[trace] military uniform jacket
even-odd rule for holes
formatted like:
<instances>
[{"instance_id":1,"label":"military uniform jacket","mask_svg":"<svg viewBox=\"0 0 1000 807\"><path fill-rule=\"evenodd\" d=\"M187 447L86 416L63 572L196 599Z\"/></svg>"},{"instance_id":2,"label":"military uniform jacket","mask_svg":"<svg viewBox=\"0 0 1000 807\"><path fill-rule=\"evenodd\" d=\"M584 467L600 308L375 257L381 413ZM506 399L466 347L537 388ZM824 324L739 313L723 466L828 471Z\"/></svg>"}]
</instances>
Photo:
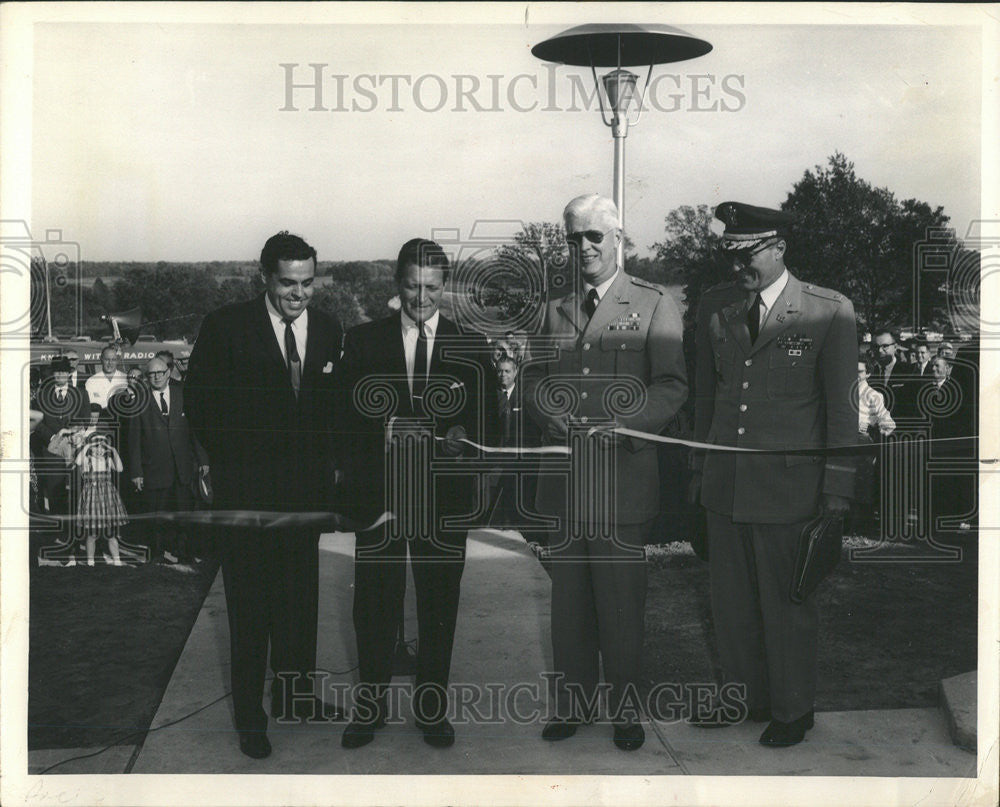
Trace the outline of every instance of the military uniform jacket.
<instances>
[{"instance_id":1,"label":"military uniform jacket","mask_svg":"<svg viewBox=\"0 0 1000 807\"><path fill-rule=\"evenodd\" d=\"M542 430L542 445L566 445L552 430L552 424L562 416L551 411L559 408L582 424L614 421L620 426L655 434L660 432L685 401L688 389L682 349L682 321L675 303L663 289L621 271L588 321L583 294L574 293L548 304L540 350L554 352L555 357L530 364L524 372L526 408ZM656 517L660 501L656 444L641 439L625 438L617 441L614 471L615 523L639 524ZM539 512L578 521L586 517L582 512L569 513L566 474L545 473L544 462L539 479L536 506ZM568 403L565 407L556 406L562 399ZM542 360L540 351L532 350Z\"/></svg>"},{"instance_id":2,"label":"military uniform jacket","mask_svg":"<svg viewBox=\"0 0 1000 807\"><path fill-rule=\"evenodd\" d=\"M753 295L730 283L708 290L701 299L697 319L696 344L697 349L695 440L712 444L767 449L854 445L857 431L857 330L852 302L837 292L801 282L790 274L787 283L762 325L757 341L751 346L745 315ZM694 468L703 472L701 499L705 507L741 523L794 523L817 514L821 492L852 498L854 465L849 457L813 455L740 455L697 451L693 457Z\"/></svg>"}]
</instances>

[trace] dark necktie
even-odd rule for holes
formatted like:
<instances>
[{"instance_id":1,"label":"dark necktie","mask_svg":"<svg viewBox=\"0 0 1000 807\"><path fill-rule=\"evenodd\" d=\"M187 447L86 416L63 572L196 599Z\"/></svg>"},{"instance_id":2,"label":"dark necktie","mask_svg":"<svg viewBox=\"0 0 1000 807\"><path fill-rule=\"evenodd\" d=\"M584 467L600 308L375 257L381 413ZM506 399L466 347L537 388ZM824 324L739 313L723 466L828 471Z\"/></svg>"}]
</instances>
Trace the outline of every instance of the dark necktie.
<instances>
[{"instance_id":1,"label":"dark necktie","mask_svg":"<svg viewBox=\"0 0 1000 807\"><path fill-rule=\"evenodd\" d=\"M286 320L284 336L289 373L289 378L296 398L298 397L301 380L301 361L297 349L296 342L292 326L293 320Z\"/></svg>"},{"instance_id":2,"label":"dark necktie","mask_svg":"<svg viewBox=\"0 0 1000 807\"><path fill-rule=\"evenodd\" d=\"M599 295L596 288L589 290L585 303L585 308L588 318L592 318L600 300Z\"/></svg>"},{"instance_id":3,"label":"dark necktie","mask_svg":"<svg viewBox=\"0 0 1000 807\"><path fill-rule=\"evenodd\" d=\"M751 343L755 342L759 334L760 320L760 311L762 300L761 295L758 293L755 297L754 301L747 313L747 324L750 336Z\"/></svg>"},{"instance_id":4,"label":"dark necktie","mask_svg":"<svg viewBox=\"0 0 1000 807\"><path fill-rule=\"evenodd\" d=\"M57 400L61 403L66 400L67 392L67 388L57 388Z\"/></svg>"},{"instance_id":5,"label":"dark necktie","mask_svg":"<svg viewBox=\"0 0 1000 807\"><path fill-rule=\"evenodd\" d=\"M424 323L418 323L418 332L414 362L412 385L412 406L415 413L422 412L422 401L427 378L428 341L424 331Z\"/></svg>"},{"instance_id":6,"label":"dark necktie","mask_svg":"<svg viewBox=\"0 0 1000 807\"><path fill-rule=\"evenodd\" d=\"M164 417L168 416L169 412L164 393L159 393L160 405L161 412Z\"/></svg>"}]
</instances>

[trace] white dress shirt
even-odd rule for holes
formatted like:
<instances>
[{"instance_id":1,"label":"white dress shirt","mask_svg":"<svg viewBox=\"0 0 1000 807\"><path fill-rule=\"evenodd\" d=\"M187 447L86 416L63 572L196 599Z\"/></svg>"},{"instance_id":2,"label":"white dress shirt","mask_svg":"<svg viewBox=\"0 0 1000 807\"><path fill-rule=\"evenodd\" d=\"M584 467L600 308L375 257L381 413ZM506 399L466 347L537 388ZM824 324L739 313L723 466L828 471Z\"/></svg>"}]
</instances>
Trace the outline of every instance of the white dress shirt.
<instances>
[{"instance_id":1,"label":"white dress shirt","mask_svg":"<svg viewBox=\"0 0 1000 807\"><path fill-rule=\"evenodd\" d=\"M416 322L401 309L401 327L407 376L409 389L412 396L415 357L418 334L418 327ZM423 323L424 334L427 340L427 366L424 370L424 375L428 375L435 338L441 312L437 311Z\"/></svg>"},{"instance_id":2,"label":"white dress shirt","mask_svg":"<svg viewBox=\"0 0 1000 807\"><path fill-rule=\"evenodd\" d=\"M85 388L89 398L90 404L98 404L102 409L106 409L111 395L117 390L127 386L127 377L123 372L116 370L109 377L105 372L101 371L88 378L85 384Z\"/></svg>"},{"instance_id":3,"label":"white dress shirt","mask_svg":"<svg viewBox=\"0 0 1000 807\"><path fill-rule=\"evenodd\" d=\"M162 408L160 401L161 396L164 398L169 414L171 405L169 388L169 384L162 390L153 390L156 406L162 414Z\"/></svg>"},{"instance_id":4,"label":"white dress shirt","mask_svg":"<svg viewBox=\"0 0 1000 807\"><path fill-rule=\"evenodd\" d=\"M288 360L285 343L285 331L286 323L282 316L272 304L269 298L265 293L265 303L281 353L286 365L288 364ZM308 321L308 310L306 307L301 313L291 324L294 337L301 364L304 366L306 352Z\"/></svg>"},{"instance_id":5,"label":"white dress shirt","mask_svg":"<svg viewBox=\"0 0 1000 807\"><path fill-rule=\"evenodd\" d=\"M789 274L786 268L779 277L770 285L759 292L761 300L762 309L759 321L761 330L762 329L771 310L787 284L789 276ZM753 300L751 300L751 305L753 304Z\"/></svg>"},{"instance_id":6,"label":"white dress shirt","mask_svg":"<svg viewBox=\"0 0 1000 807\"><path fill-rule=\"evenodd\" d=\"M608 290L618 277L621 272L620 268L616 270L613 276L596 287L584 282L584 298L588 297L591 290L596 288L598 295L598 302L604 299L604 297Z\"/></svg>"}]
</instances>

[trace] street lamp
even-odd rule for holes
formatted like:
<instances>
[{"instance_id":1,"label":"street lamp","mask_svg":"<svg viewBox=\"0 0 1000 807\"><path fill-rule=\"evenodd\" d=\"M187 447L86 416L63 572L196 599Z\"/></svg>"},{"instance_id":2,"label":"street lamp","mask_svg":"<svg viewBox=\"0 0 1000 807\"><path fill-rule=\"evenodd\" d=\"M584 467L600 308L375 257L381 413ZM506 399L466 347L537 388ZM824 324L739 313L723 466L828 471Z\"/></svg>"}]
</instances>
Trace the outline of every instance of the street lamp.
<instances>
[{"instance_id":1,"label":"street lamp","mask_svg":"<svg viewBox=\"0 0 1000 807\"><path fill-rule=\"evenodd\" d=\"M624 229L624 143L630 123L635 126L641 112L644 93L648 87L653 65L683 61L701 56L712 50L712 45L677 28L667 25L587 24L568 29L534 46L531 52L535 57L545 61L577 66L590 66L599 100L603 122L612 129L614 141L613 198L619 212L619 227ZM622 66L648 65L646 79L635 107L634 120L629 118L636 94L638 76ZM598 81L596 67L615 67ZM624 237L618 251L619 265L623 265ZM608 114L604 107L604 96L608 101Z\"/></svg>"}]
</instances>

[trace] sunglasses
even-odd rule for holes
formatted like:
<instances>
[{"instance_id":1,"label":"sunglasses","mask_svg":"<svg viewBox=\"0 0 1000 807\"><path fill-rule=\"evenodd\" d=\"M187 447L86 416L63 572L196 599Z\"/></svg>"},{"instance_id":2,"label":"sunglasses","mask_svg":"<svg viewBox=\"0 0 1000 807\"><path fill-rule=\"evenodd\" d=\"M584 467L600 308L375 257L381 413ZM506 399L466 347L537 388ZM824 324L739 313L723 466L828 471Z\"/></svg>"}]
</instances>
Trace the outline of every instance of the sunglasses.
<instances>
[{"instance_id":1,"label":"sunglasses","mask_svg":"<svg viewBox=\"0 0 1000 807\"><path fill-rule=\"evenodd\" d=\"M592 230L570 233L566 234L565 238L568 243L580 246L584 239L593 244L601 244L606 236L615 228L612 228L603 232Z\"/></svg>"}]
</instances>

